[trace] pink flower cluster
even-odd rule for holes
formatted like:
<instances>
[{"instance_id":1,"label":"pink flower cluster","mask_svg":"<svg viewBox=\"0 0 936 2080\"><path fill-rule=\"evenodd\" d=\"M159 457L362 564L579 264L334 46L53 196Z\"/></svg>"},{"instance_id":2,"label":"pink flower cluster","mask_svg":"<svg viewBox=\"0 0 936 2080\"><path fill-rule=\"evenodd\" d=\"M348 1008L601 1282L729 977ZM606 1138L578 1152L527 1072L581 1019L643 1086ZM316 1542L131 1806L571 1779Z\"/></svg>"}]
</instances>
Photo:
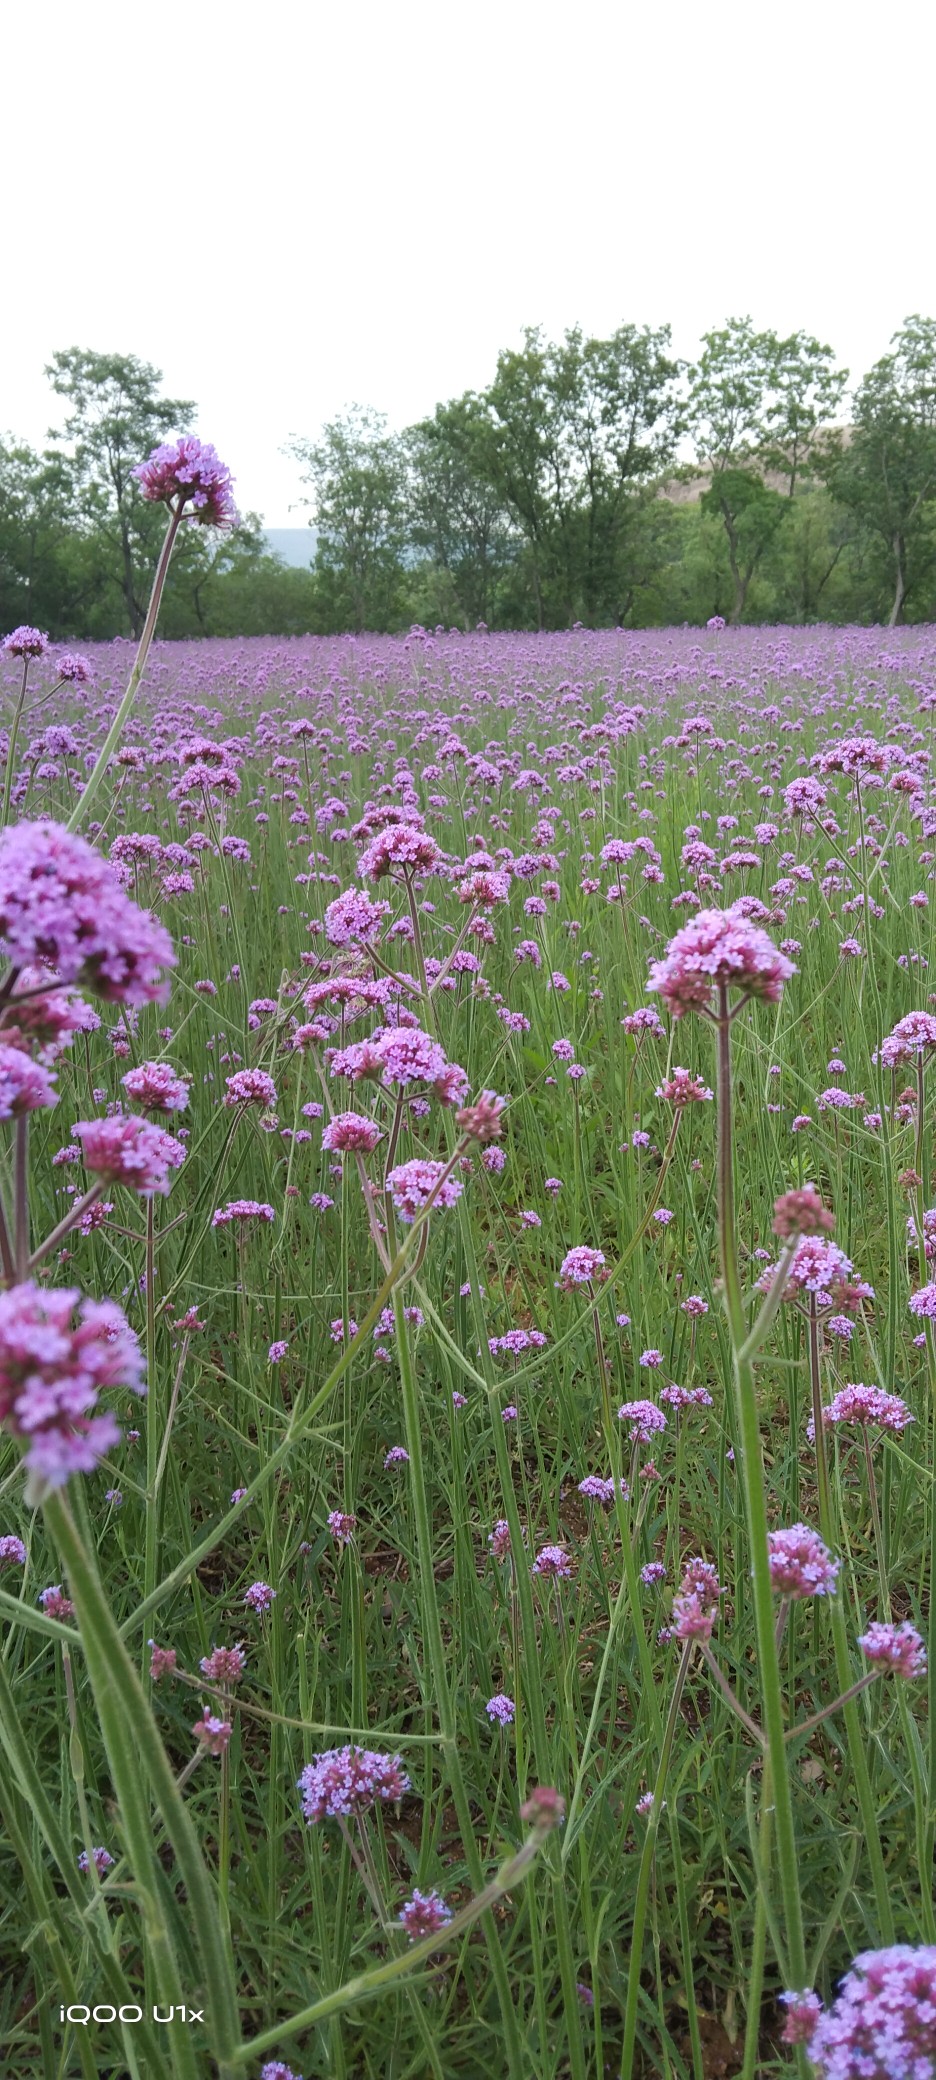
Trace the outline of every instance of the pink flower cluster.
<instances>
[{"instance_id":1,"label":"pink flower cluster","mask_svg":"<svg viewBox=\"0 0 936 2080\"><path fill-rule=\"evenodd\" d=\"M864 1635L859 1636L858 1643L868 1660L889 1669L905 1680L921 1679L927 1672L927 1656L925 1644L919 1632L908 1621L898 1624L888 1621L878 1621L870 1624Z\"/></svg>"},{"instance_id":2,"label":"pink flower cluster","mask_svg":"<svg viewBox=\"0 0 936 2080\"><path fill-rule=\"evenodd\" d=\"M23 822L7 827L0 835L0 948L18 968L39 963L53 967L60 982L79 982L108 1001L134 1005L164 1000L167 990L161 972L177 960L168 934L159 922L127 897L113 870L86 841L54 823Z\"/></svg>"},{"instance_id":3,"label":"pink flower cluster","mask_svg":"<svg viewBox=\"0 0 936 2080\"><path fill-rule=\"evenodd\" d=\"M258 1105L269 1109L275 1105L277 1096L275 1083L267 1073L258 1069L246 1069L234 1073L226 1079L226 1088L223 1104L230 1108L241 1105Z\"/></svg>"},{"instance_id":4,"label":"pink flower cluster","mask_svg":"<svg viewBox=\"0 0 936 2080\"><path fill-rule=\"evenodd\" d=\"M820 2080L931 2080L936 2070L936 1946L896 1945L859 1954L842 1982L833 2006L819 2017L808 2038L809 2055Z\"/></svg>"},{"instance_id":5,"label":"pink flower cluster","mask_svg":"<svg viewBox=\"0 0 936 2080\"><path fill-rule=\"evenodd\" d=\"M332 946L341 947L357 943L364 944L378 937L391 906L384 902L374 902L366 891L350 888L327 905L325 912L325 930L328 941Z\"/></svg>"},{"instance_id":6,"label":"pink flower cluster","mask_svg":"<svg viewBox=\"0 0 936 2080\"><path fill-rule=\"evenodd\" d=\"M702 910L673 936L663 960L652 964L647 987L660 993L675 1019L688 1011L709 1012L714 991L737 990L771 1003L779 1001L784 983L796 972L793 963L774 946L768 934L746 917L738 904L727 910Z\"/></svg>"},{"instance_id":7,"label":"pink flower cluster","mask_svg":"<svg viewBox=\"0 0 936 2080\"><path fill-rule=\"evenodd\" d=\"M441 1161L414 1158L390 1171L387 1178L387 1185L399 1218L406 1223L412 1222L432 1198L433 1210L451 1207L461 1195L463 1188L461 1180L449 1175L440 1186L439 1181L443 1176L446 1167Z\"/></svg>"},{"instance_id":8,"label":"pink flower cluster","mask_svg":"<svg viewBox=\"0 0 936 2080\"><path fill-rule=\"evenodd\" d=\"M654 1434L661 1432L667 1428L667 1418L661 1409L649 1399L639 1399L623 1403L618 1410L618 1419L629 1424L628 1435L633 1443L644 1443L652 1441Z\"/></svg>"},{"instance_id":9,"label":"pink flower cluster","mask_svg":"<svg viewBox=\"0 0 936 2080\"><path fill-rule=\"evenodd\" d=\"M768 1545L770 1580L775 1593L795 1599L834 1593L841 1562L832 1558L818 1533L800 1522L791 1527L768 1532Z\"/></svg>"},{"instance_id":10,"label":"pink flower cluster","mask_svg":"<svg viewBox=\"0 0 936 2080\"><path fill-rule=\"evenodd\" d=\"M835 1394L830 1402L823 1410L823 1420L826 1425L854 1424L869 1428L879 1428L898 1435L915 1419L907 1404L899 1397L876 1387L860 1383L850 1383Z\"/></svg>"},{"instance_id":11,"label":"pink flower cluster","mask_svg":"<svg viewBox=\"0 0 936 2080\"><path fill-rule=\"evenodd\" d=\"M266 1203L248 1199L229 1201L225 1207L217 1209L213 1214L211 1224L213 1228L255 1220L267 1223L273 1223L275 1219L275 1209Z\"/></svg>"},{"instance_id":12,"label":"pink flower cluster","mask_svg":"<svg viewBox=\"0 0 936 2080\"><path fill-rule=\"evenodd\" d=\"M452 1920L452 1912L436 1889L425 1894L416 1888L402 1907L399 1919L401 1924L411 1941L417 1941L437 1932Z\"/></svg>"},{"instance_id":13,"label":"pink flower cluster","mask_svg":"<svg viewBox=\"0 0 936 2080\"><path fill-rule=\"evenodd\" d=\"M440 848L429 834L416 824L402 823L386 827L375 836L360 856L359 871L371 880L379 880L396 869L412 876L424 876L438 867L442 860Z\"/></svg>"},{"instance_id":14,"label":"pink flower cluster","mask_svg":"<svg viewBox=\"0 0 936 2080\"><path fill-rule=\"evenodd\" d=\"M787 1276L785 1292L791 1296L804 1292L815 1297L820 1307L830 1306L846 1287L851 1292L850 1280L853 1269L851 1261L837 1245L817 1234L807 1234L800 1237ZM769 1292L776 1275L776 1267L768 1267L758 1281L758 1291ZM873 1297L872 1288L865 1286L860 1289L861 1297Z\"/></svg>"},{"instance_id":15,"label":"pink flower cluster","mask_svg":"<svg viewBox=\"0 0 936 2080\"><path fill-rule=\"evenodd\" d=\"M373 1037L333 1052L329 1064L331 1076L347 1076L352 1081L378 1077L385 1088L405 1088L414 1083L428 1083L440 1102L447 1105L459 1105L467 1094L468 1078L460 1065L447 1062L442 1047L418 1026L385 1027Z\"/></svg>"},{"instance_id":16,"label":"pink flower cluster","mask_svg":"<svg viewBox=\"0 0 936 2080\"><path fill-rule=\"evenodd\" d=\"M4 1045L32 1052L44 1063L50 1064L69 1046L77 1031L93 1031L101 1024L98 1015L91 1006L71 991L55 987L54 979L45 969L25 968L17 976L17 991L4 1003L0 1017L0 1039Z\"/></svg>"},{"instance_id":17,"label":"pink flower cluster","mask_svg":"<svg viewBox=\"0 0 936 2080\"><path fill-rule=\"evenodd\" d=\"M349 1745L317 1754L301 1773L298 1783L302 1796L303 1813L308 1824L315 1824L326 1818L349 1818L359 1815L378 1802L396 1802L411 1788L400 1755L388 1756Z\"/></svg>"},{"instance_id":18,"label":"pink flower cluster","mask_svg":"<svg viewBox=\"0 0 936 2080\"><path fill-rule=\"evenodd\" d=\"M123 1087L129 1095L144 1111L170 1113L183 1110L187 1107L189 1095L189 1082L164 1062L146 1062L128 1072L122 1079Z\"/></svg>"},{"instance_id":19,"label":"pink flower cluster","mask_svg":"<svg viewBox=\"0 0 936 2080\"><path fill-rule=\"evenodd\" d=\"M73 1132L81 1144L85 1166L94 1175L109 1183L120 1182L148 1199L156 1192L166 1195L170 1188L169 1171L181 1167L186 1153L183 1143L164 1129L135 1115L126 1116L117 1114L106 1118L76 1123Z\"/></svg>"},{"instance_id":20,"label":"pink flower cluster","mask_svg":"<svg viewBox=\"0 0 936 2080\"><path fill-rule=\"evenodd\" d=\"M872 1057L876 1062L879 1058L884 1067L893 1069L912 1062L936 1049L936 1017L923 1011L914 1011L901 1018Z\"/></svg>"},{"instance_id":21,"label":"pink flower cluster","mask_svg":"<svg viewBox=\"0 0 936 2080\"><path fill-rule=\"evenodd\" d=\"M669 1078L656 1088L655 1096L660 1099L673 1105L678 1109L692 1102L708 1101L713 1099L713 1092L683 1067L675 1067Z\"/></svg>"},{"instance_id":22,"label":"pink flower cluster","mask_svg":"<svg viewBox=\"0 0 936 2080\"><path fill-rule=\"evenodd\" d=\"M119 1388L143 1394L143 1361L137 1339L116 1303L84 1298L72 1287L46 1291L27 1280L0 1294L0 1422L28 1443L25 1462L37 1485L51 1488L63 1485L74 1471L89 1472L119 1440L121 1432L111 1414L92 1415L100 1392Z\"/></svg>"},{"instance_id":23,"label":"pink flower cluster","mask_svg":"<svg viewBox=\"0 0 936 2080\"><path fill-rule=\"evenodd\" d=\"M55 1074L17 1047L2 1044L2 1035L0 1035L0 1121L21 1116L33 1110L54 1105L57 1101L57 1094L54 1088Z\"/></svg>"},{"instance_id":24,"label":"pink flower cluster","mask_svg":"<svg viewBox=\"0 0 936 2080\"><path fill-rule=\"evenodd\" d=\"M233 496L233 482L230 471L220 460L213 446L203 443L195 435L185 434L176 441L156 447L147 460L133 471L147 500L171 504L176 509L191 506L190 518L200 524L227 528L239 525L239 517Z\"/></svg>"},{"instance_id":25,"label":"pink flower cluster","mask_svg":"<svg viewBox=\"0 0 936 2080\"><path fill-rule=\"evenodd\" d=\"M720 1598L725 1592L719 1583L715 1565L695 1556L685 1563L679 1590L674 1597L672 1608L673 1623L672 1628L673 1636L684 1642L692 1639L709 1640L712 1634Z\"/></svg>"},{"instance_id":26,"label":"pink flower cluster","mask_svg":"<svg viewBox=\"0 0 936 2080\"><path fill-rule=\"evenodd\" d=\"M353 1111L346 1111L335 1115L322 1132L322 1146L327 1152L371 1154L382 1138L382 1131L376 1122L366 1116Z\"/></svg>"},{"instance_id":27,"label":"pink flower cluster","mask_svg":"<svg viewBox=\"0 0 936 2080\"><path fill-rule=\"evenodd\" d=\"M606 1262L603 1252L585 1245L577 1245L568 1251L560 1266L559 1286L566 1291L578 1285L590 1284L601 1275Z\"/></svg>"}]
</instances>

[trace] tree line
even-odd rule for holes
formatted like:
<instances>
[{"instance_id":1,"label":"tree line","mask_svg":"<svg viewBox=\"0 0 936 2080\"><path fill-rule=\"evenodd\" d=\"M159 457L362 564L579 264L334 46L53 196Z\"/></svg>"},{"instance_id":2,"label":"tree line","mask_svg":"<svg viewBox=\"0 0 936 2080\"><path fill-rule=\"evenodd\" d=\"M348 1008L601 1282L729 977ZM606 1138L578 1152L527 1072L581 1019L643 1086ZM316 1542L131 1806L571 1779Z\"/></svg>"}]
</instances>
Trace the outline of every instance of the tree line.
<instances>
[{"instance_id":1,"label":"tree line","mask_svg":"<svg viewBox=\"0 0 936 2080\"><path fill-rule=\"evenodd\" d=\"M718 613L728 621L895 623L936 618L936 321L911 315L852 394L830 348L802 331L784 338L739 317L706 334L695 365L674 358L669 327L623 325L606 340L570 328L558 343L529 328L519 348L501 351L490 386L437 405L432 415L396 434L376 410L354 406L311 438L290 441L315 534L308 570L288 568L268 549L256 514L225 536L186 529L176 549L161 626L169 636L392 630L412 624L532 628L701 623ZM30 620L68 638L139 633L163 519L139 494L132 468L157 442L192 426L195 403L162 395L160 371L139 359L72 348L55 354L47 374L65 415L41 453L9 437L0 442L0 621Z\"/></svg>"}]
</instances>

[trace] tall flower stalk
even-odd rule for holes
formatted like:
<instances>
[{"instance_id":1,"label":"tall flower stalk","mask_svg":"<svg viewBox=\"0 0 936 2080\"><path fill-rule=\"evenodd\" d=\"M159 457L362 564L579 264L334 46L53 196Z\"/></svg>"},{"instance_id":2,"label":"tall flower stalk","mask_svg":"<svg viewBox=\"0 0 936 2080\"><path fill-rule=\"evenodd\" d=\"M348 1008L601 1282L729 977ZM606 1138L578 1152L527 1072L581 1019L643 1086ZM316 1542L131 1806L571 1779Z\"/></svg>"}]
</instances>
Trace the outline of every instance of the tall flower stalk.
<instances>
[{"instance_id":1,"label":"tall flower stalk","mask_svg":"<svg viewBox=\"0 0 936 2080\"><path fill-rule=\"evenodd\" d=\"M788 1756L786 1749L782 1683L775 1629L775 1610L769 1563L767 1502L756 1390L751 1356L745 1354L749 1339L739 1270L735 1221L733 1103L731 1068L731 1022L727 986L719 986L717 1021L718 1200L719 1255L732 1357L734 1398L741 1453L741 1476L753 1578L753 1599L763 1722L769 1757L773 1792L775 1836L790 1984L805 1984L805 1947ZM769 1871L762 1856L760 1879L765 1888L769 1883Z\"/></svg>"},{"instance_id":2,"label":"tall flower stalk","mask_svg":"<svg viewBox=\"0 0 936 2080\"><path fill-rule=\"evenodd\" d=\"M753 1362L764 1324L748 1329L739 1265L736 1226L731 1031L734 1020L752 997L776 1003L794 969L765 933L736 911L702 911L673 938L665 957L651 970L650 987L659 990L675 1018L693 1010L715 1023L716 1036L717 1102L717 1188L719 1257L732 1364L732 1382L740 1457L740 1471L753 1580L753 1600L763 1724L773 1792L773 1821L786 1953L784 1964L792 1984L805 1984L805 1947L795 1831L768 1542L767 1499ZM771 1879L762 1857L759 1882L766 1888ZM779 1305L778 1280L772 1298Z\"/></svg>"},{"instance_id":3,"label":"tall flower stalk","mask_svg":"<svg viewBox=\"0 0 936 2080\"><path fill-rule=\"evenodd\" d=\"M146 500L168 505L169 522L155 571L147 613L127 687L94 766L66 827L72 832L87 817L136 700L156 628L160 606L176 539L183 519L223 528L237 526L239 517L234 506L230 473L213 448L188 435L174 443L158 448L135 472ZM12 763L12 744L7 776L9 782Z\"/></svg>"}]
</instances>

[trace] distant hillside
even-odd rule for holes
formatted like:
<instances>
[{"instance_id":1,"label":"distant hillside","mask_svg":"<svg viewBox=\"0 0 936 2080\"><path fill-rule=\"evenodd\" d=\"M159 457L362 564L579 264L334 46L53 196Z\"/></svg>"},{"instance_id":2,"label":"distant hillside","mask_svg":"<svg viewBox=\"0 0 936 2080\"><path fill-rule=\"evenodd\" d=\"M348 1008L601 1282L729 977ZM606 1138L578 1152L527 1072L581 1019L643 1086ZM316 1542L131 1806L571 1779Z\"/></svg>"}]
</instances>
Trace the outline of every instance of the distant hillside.
<instances>
[{"instance_id":1,"label":"distant hillside","mask_svg":"<svg viewBox=\"0 0 936 2080\"><path fill-rule=\"evenodd\" d=\"M314 528L304 527L266 529L264 538L270 550L279 555L289 567L306 568L313 562L316 553L317 533Z\"/></svg>"}]
</instances>

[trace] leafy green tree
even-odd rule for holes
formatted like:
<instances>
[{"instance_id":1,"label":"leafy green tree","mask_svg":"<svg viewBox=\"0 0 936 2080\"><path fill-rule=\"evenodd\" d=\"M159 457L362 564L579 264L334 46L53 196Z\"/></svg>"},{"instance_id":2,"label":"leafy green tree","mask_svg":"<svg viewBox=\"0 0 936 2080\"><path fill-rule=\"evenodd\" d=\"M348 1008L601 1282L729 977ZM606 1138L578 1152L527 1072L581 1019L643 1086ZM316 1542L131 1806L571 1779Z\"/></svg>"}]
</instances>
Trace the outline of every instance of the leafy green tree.
<instances>
[{"instance_id":1,"label":"leafy green tree","mask_svg":"<svg viewBox=\"0 0 936 2080\"><path fill-rule=\"evenodd\" d=\"M618 619L622 545L641 497L647 497L674 456L681 423L676 386L680 366L669 356L669 329L625 325L606 340L585 339L579 327L566 332L562 344L547 343L538 329L526 330L523 349L500 353L494 381L483 395L495 427L494 480L528 547L538 622Z\"/></svg>"},{"instance_id":2,"label":"leafy green tree","mask_svg":"<svg viewBox=\"0 0 936 2080\"><path fill-rule=\"evenodd\" d=\"M847 376L833 367L832 351L801 331L782 340L774 331L756 331L749 318L735 319L703 336L703 351L691 377L689 412L696 443L697 465L711 477L701 502L705 511L720 518L726 537L733 589L729 619L735 624L743 617L752 579L785 520L798 483L841 401Z\"/></svg>"},{"instance_id":3,"label":"leafy green tree","mask_svg":"<svg viewBox=\"0 0 936 2080\"><path fill-rule=\"evenodd\" d=\"M408 532L411 541L449 581L447 587L438 588L439 599L448 598L452 610L469 626L492 619L499 580L516 557L517 541L498 480L491 418L482 400L470 393L437 407L432 417L408 428L403 439L409 469Z\"/></svg>"},{"instance_id":4,"label":"leafy green tree","mask_svg":"<svg viewBox=\"0 0 936 2080\"><path fill-rule=\"evenodd\" d=\"M166 521L162 509L144 500L132 472L157 444L190 428L195 409L193 402L160 396L161 371L137 358L74 348L56 352L46 371L54 391L69 407L61 432L51 431L50 439L67 444L78 507L85 530L94 536L103 554L106 579L119 587L130 632L136 637L142 631L153 568Z\"/></svg>"},{"instance_id":5,"label":"leafy green tree","mask_svg":"<svg viewBox=\"0 0 936 2080\"><path fill-rule=\"evenodd\" d=\"M194 526L180 530L166 586L162 618L164 633L171 635L198 634L207 636L224 633L223 621L227 605L235 596L245 600L252 581L268 578L286 567L266 549L260 516L249 513L236 528L217 532Z\"/></svg>"},{"instance_id":6,"label":"leafy green tree","mask_svg":"<svg viewBox=\"0 0 936 2080\"><path fill-rule=\"evenodd\" d=\"M319 531L315 563L318 595L333 626L378 631L393 627L405 586L406 515L407 499L405 456L400 441L386 431L386 415L357 405L324 427L318 443L297 438L288 447L303 468L302 481L311 491L312 520Z\"/></svg>"},{"instance_id":7,"label":"leafy green tree","mask_svg":"<svg viewBox=\"0 0 936 2080\"><path fill-rule=\"evenodd\" d=\"M50 451L40 455L26 445L8 439L0 442L0 626L9 627L20 621L34 622L58 635L68 634L76 620L85 619L96 590L77 511L73 478L67 459Z\"/></svg>"},{"instance_id":8,"label":"leafy green tree","mask_svg":"<svg viewBox=\"0 0 936 2080\"><path fill-rule=\"evenodd\" d=\"M825 474L834 496L853 515L862 531L876 540L890 578L891 598L888 625L893 626L904 618L908 599L921 594L931 575L936 555L936 321L913 315L892 338L890 352L880 359L861 383L856 393L851 436L826 458Z\"/></svg>"}]
</instances>

